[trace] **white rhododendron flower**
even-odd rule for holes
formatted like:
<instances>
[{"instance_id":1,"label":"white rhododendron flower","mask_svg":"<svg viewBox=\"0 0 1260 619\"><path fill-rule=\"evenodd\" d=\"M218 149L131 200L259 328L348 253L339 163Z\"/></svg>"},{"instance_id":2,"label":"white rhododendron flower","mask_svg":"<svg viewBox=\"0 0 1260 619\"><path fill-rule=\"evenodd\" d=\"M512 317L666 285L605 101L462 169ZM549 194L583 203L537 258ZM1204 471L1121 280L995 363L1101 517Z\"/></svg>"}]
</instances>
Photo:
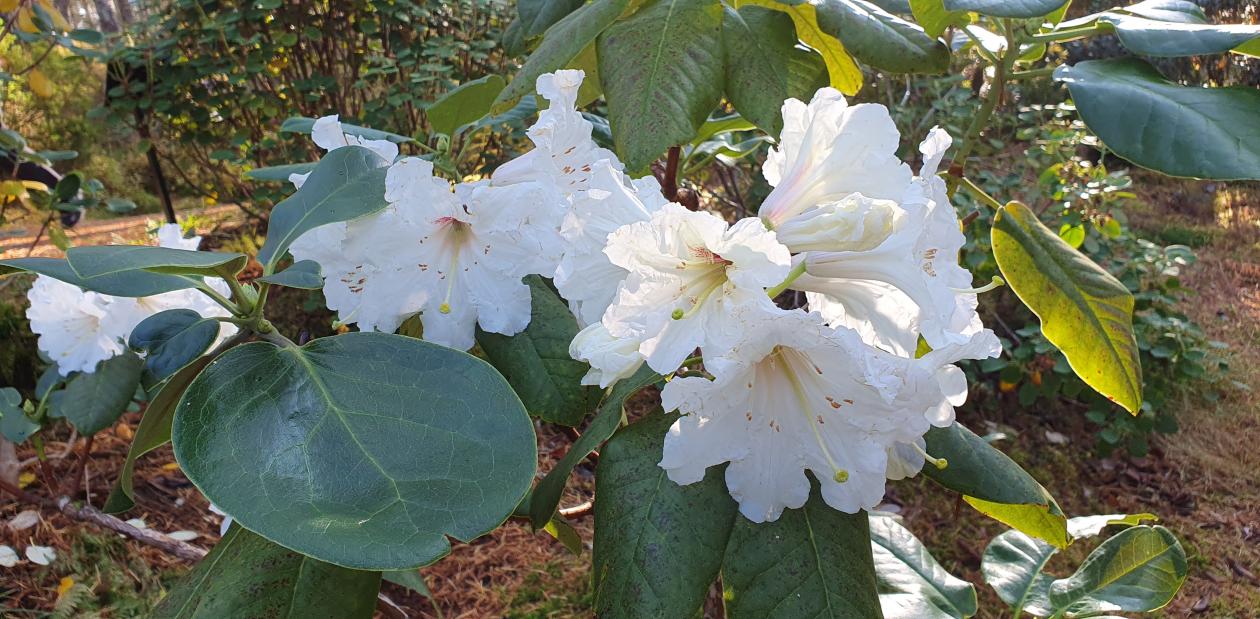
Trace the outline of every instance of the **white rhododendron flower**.
<instances>
[{"instance_id":1,"label":"white rhododendron flower","mask_svg":"<svg viewBox=\"0 0 1260 619\"><path fill-rule=\"evenodd\" d=\"M56 362L59 373L64 376L74 372L92 372L99 363L127 351L127 340L131 332L141 321L161 311L182 308L194 310L204 317L229 316L228 311L200 292L191 289L179 290L141 298L117 297L87 291L44 275L39 275L28 294L29 306L26 313L33 332L39 335L37 346ZM197 236L184 238L179 224L164 224L156 231L160 246L175 249L195 250L201 239ZM228 285L219 278L208 278L207 284L225 297L231 294ZM219 341L236 332L237 326L225 322L220 325Z\"/></svg>"},{"instance_id":2,"label":"white rhododendron flower","mask_svg":"<svg viewBox=\"0 0 1260 619\"><path fill-rule=\"evenodd\" d=\"M774 228L810 209L840 200L856 192L873 199L900 200L911 180L910 168L895 157L900 137L886 107L874 104L849 105L841 93L830 87L818 91L808 105L796 99L787 99L782 107L784 125L777 147L770 152L763 167L763 175L774 188L763 203L758 214Z\"/></svg>"},{"instance_id":3,"label":"white rhododendron flower","mask_svg":"<svg viewBox=\"0 0 1260 619\"><path fill-rule=\"evenodd\" d=\"M697 377L675 378L662 391L663 408L683 412L667 434L661 464L672 480L683 485L701 480L707 467L730 461L725 483L746 517L756 522L777 520L783 509L803 506L811 490L806 469L819 480L823 499L832 507L850 513L876 506L884 495L888 446L901 437L913 440L930 428L925 414L943 399L928 362L898 357L868 347L852 330L827 328L819 315L795 311L779 312L748 324L745 338L726 355L707 359L705 365L715 379Z\"/></svg>"},{"instance_id":4,"label":"white rhododendron flower","mask_svg":"<svg viewBox=\"0 0 1260 619\"><path fill-rule=\"evenodd\" d=\"M395 331L407 316L420 312L426 340L462 350L473 346L476 325L490 332L512 335L527 327L530 317L530 291L520 279L528 274L553 274L564 247L558 229L567 204L549 184L528 181L500 187L484 181L454 185L433 175L432 163L416 158L406 158L394 164L387 173L386 196L391 205L381 212L346 223L344 237L334 250L319 242L300 239L291 249L297 260L310 259L319 262L325 274L325 291L343 323L357 323L362 330ZM327 233L331 240L343 235L335 228Z\"/></svg>"},{"instance_id":5,"label":"white rhododendron flower","mask_svg":"<svg viewBox=\"0 0 1260 619\"><path fill-rule=\"evenodd\" d=\"M598 321L615 297L619 284L628 274L627 270L612 263L604 251L610 235L623 225L647 221L665 202L658 185L654 194L650 186L641 192L606 159L595 164L587 189L574 196L572 206L566 215L560 231L566 243L566 248L556 271L554 282L561 295L568 300L580 326L585 326Z\"/></svg>"},{"instance_id":6,"label":"white rhododendron flower","mask_svg":"<svg viewBox=\"0 0 1260 619\"><path fill-rule=\"evenodd\" d=\"M841 251L811 252L805 258L807 275L795 281L793 288L825 295L825 299L811 295L811 309L820 310L830 323L853 327L873 338L875 343L903 355L912 354L919 334L933 347L963 342L980 329L971 274L958 263L958 254L965 242L954 207L949 203L943 181L934 175L950 139L944 131L936 127L920 147L926 159L920 176L907 186L900 214L889 221L891 232L874 248Z\"/></svg>"},{"instance_id":7,"label":"white rhododendron flower","mask_svg":"<svg viewBox=\"0 0 1260 619\"><path fill-rule=\"evenodd\" d=\"M605 252L613 264L629 272L619 289L614 303L606 311L601 321L614 337L640 340L639 349L654 370L665 373L675 370L697 347L722 347L740 333L742 327L730 319L738 306L748 304L771 305L764 288L779 284L789 272L790 253L757 218L748 218L730 226L714 213L692 211L670 202L655 212L650 220L622 226L609 236Z\"/></svg>"},{"instance_id":8,"label":"white rhododendron flower","mask_svg":"<svg viewBox=\"0 0 1260 619\"><path fill-rule=\"evenodd\" d=\"M393 142L384 139L376 140L368 139L345 133L339 120L339 115L334 114L317 119L313 124L311 136L316 145L328 152L344 146L359 146L369 149L389 162L393 162L397 158L399 151L398 145ZM297 188L301 188L310 173L295 173L290 175L288 180Z\"/></svg>"},{"instance_id":9,"label":"white rhododendron flower","mask_svg":"<svg viewBox=\"0 0 1260 619\"><path fill-rule=\"evenodd\" d=\"M614 337L601 322L595 322L582 329L574 338L570 345L570 355L575 359L590 364L590 369L580 382L585 385L598 385L602 388L606 388L617 381L632 375L644 364L645 358L639 350L639 340L632 338L622 338Z\"/></svg>"},{"instance_id":10,"label":"white rhododendron flower","mask_svg":"<svg viewBox=\"0 0 1260 619\"><path fill-rule=\"evenodd\" d=\"M585 75L583 71L569 69L541 75L536 80L537 93L549 101L550 106L539 113L538 121L527 130L527 135L535 145L534 149L505 163L493 172L492 181L496 186L531 181L553 182L566 197L586 189L594 172L595 162L606 160L619 172L624 168L614 153L595 144L591 137L593 125L577 111L578 92Z\"/></svg>"}]
</instances>

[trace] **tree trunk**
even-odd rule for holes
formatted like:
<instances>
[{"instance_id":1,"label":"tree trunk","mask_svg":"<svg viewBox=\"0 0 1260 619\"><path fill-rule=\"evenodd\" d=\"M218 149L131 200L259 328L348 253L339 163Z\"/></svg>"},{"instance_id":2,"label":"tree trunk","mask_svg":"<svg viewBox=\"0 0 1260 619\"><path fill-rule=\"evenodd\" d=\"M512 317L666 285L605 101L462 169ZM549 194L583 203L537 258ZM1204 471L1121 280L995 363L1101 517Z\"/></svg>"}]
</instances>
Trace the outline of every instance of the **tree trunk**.
<instances>
[{"instance_id":1,"label":"tree trunk","mask_svg":"<svg viewBox=\"0 0 1260 619\"><path fill-rule=\"evenodd\" d=\"M114 0L114 3L117 10L118 23L124 28L134 22L134 14L129 0Z\"/></svg>"},{"instance_id":2,"label":"tree trunk","mask_svg":"<svg viewBox=\"0 0 1260 619\"><path fill-rule=\"evenodd\" d=\"M115 33L119 31L119 27L113 10L110 6L109 0L94 0L94 5L96 9L100 31L107 33Z\"/></svg>"}]
</instances>

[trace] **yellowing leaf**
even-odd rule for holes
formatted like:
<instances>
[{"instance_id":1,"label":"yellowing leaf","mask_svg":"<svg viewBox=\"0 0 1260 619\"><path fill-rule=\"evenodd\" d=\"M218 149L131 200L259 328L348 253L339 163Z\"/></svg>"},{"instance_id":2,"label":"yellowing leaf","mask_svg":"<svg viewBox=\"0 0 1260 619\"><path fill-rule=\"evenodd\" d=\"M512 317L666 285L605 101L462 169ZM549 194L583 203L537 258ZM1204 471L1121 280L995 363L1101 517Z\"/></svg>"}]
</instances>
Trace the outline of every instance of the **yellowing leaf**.
<instances>
[{"instance_id":1,"label":"yellowing leaf","mask_svg":"<svg viewBox=\"0 0 1260 619\"><path fill-rule=\"evenodd\" d=\"M171 462L163 465L161 468L165 471L175 471L180 469L180 465L176 462Z\"/></svg>"},{"instance_id":2,"label":"yellowing leaf","mask_svg":"<svg viewBox=\"0 0 1260 619\"><path fill-rule=\"evenodd\" d=\"M30 485L36 481L36 475L30 472L25 472L20 474L18 479L20 488L24 488Z\"/></svg>"},{"instance_id":3,"label":"yellowing leaf","mask_svg":"<svg viewBox=\"0 0 1260 619\"><path fill-rule=\"evenodd\" d=\"M73 578L69 576L61 578L57 589L57 593L59 598L63 596L74 586L75 582Z\"/></svg>"},{"instance_id":4,"label":"yellowing leaf","mask_svg":"<svg viewBox=\"0 0 1260 619\"><path fill-rule=\"evenodd\" d=\"M37 0L40 6L52 20L54 29L63 32L67 32L73 29L61 13L55 7L50 0Z\"/></svg>"},{"instance_id":5,"label":"yellowing leaf","mask_svg":"<svg viewBox=\"0 0 1260 619\"><path fill-rule=\"evenodd\" d=\"M0 0L0 12L4 12L6 13L14 11L17 7L19 3L19 0Z\"/></svg>"},{"instance_id":6,"label":"yellowing leaf","mask_svg":"<svg viewBox=\"0 0 1260 619\"><path fill-rule=\"evenodd\" d=\"M22 182L15 180L5 180L0 182L0 195L11 197L20 197L26 193L26 189Z\"/></svg>"},{"instance_id":7,"label":"yellowing leaf","mask_svg":"<svg viewBox=\"0 0 1260 619\"><path fill-rule=\"evenodd\" d=\"M792 18L799 39L822 56L828 69L831 86L848 95L855 95L862 88L863 78L861 70L839 40L821 30L818 24L815 7L808 3L793 5L783 4L774 0L736 0L735 6L754 5L781 11L788 14Z\"/></svg>"},{"instance_id":8,"label":"yellowing leaf","mask_svg":"<svg viewBox=\"0 0 1260 619\"><path fill-rule=\"evenodd\" d=\"M29 6L23 6L18 14L17 21L18 29L24 32L31 33L35 33L39 32L39 28L35 24L33 18L33 13Z\"/></svg>"},{"instance_id":9,"label":"yellowing leaf","mask_svg":"<svg viewBox=\"0 0 1260 619\"><path fill-rule=\"evenodd\" d=\"M42 98L47 98L52 96L53 92L52 84L48 78L38 69L33 69L28 76L28 85L31 91L36 95Z\"/></svg>"}]
</instances>

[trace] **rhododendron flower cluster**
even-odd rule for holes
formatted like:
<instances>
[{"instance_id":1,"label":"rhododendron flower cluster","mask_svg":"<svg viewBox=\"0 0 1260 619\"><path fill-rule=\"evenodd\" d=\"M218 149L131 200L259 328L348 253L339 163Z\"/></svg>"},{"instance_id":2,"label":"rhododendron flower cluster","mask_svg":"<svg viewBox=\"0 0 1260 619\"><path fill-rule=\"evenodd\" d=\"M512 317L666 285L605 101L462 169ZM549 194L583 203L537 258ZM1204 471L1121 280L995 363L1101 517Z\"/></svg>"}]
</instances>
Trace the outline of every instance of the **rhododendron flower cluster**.
<instances>
[{"instance_id":1,"label":"rhododendron flower cluster","mask_svg":"<svg viewBox=\"0 0 1260 619\"><path fill-rule=\"evenodd\" d=\"M533 274L551 278L581 327L569 353L591 367L583 382L607 387L645 365L666 376L703 359L703 373L671 378L661 393L665 409L682 413L665 437L661 465L679 485L702 480L708 467L726 463L726 485L748 520L770 521L806 502L814 476L828 505L848 513L875 507L883 497L885 481L913 475L927 462L947 465L925 453L924 434L933 426L947 426L967 394L967 381L955 362L999 355L999 341L979 320L970 274L957 263L964 236L937 169L952 139L934 128L920 146L924 161L917 175L895 155L901 137L883 105L850 105L835 89L821 89L809 103L791 99L783 104L784 128L762 171L773 188L756 216L735 221L666 201L655 178L631 179L615 155L592 141L592 125L575 109L583 72L569 70L540 76L536 88L551 103L527 133L536 148L498 168L487 181L453 182L435 176L432 163L378 151L391 162L384 191L389 207L368 217L314 229L290 248L296 260L312 259L323 267L325 296L343 323L392 333L409 316L419 315L426 340L461 349L472 348L476 328L508 336L529 326L531 296L521 277ZM334 116L316 122L316 143L325 148L368 142L341 133ZM773 297L786 290L805 291L808 307L782 310Z\"/></svg>"},{"instance_id":2,"label":"rhododendron flower cluster","mask_svg":"<svg viewBox=\"0 0 1260 619\"><path fill-rule=\"evenodd\" d=\"M36 278L28 295L29 305L26 313L33 332L38 334L38 347L55 363L59 373L64 376L74 372L92 372L100 362L126 352L129 334L144 319L163 311L173 309L191 309L205 317L228 316L228 312L209 297L194 289L177 290L147 297L117 297L89 291L41 274ZM197 250L201 236L183 237L179 224L164 224L158 228L157 239L161 247L188 250ZM205 283L221 295L229 295L229 287L222 279L212 278ZM237 326L225 322L220 325L219 340L236 332Z\"/></svg>"}]
</instances>

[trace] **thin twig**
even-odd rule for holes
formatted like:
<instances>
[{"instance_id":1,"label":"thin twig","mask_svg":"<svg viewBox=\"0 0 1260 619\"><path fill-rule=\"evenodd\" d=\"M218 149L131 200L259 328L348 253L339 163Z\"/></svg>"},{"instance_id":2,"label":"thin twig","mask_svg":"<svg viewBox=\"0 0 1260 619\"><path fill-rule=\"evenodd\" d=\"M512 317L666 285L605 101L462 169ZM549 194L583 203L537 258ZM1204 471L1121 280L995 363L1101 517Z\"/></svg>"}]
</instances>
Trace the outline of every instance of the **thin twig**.
<instances>
[{"instance_id":1,"label":"thin twig","mask_svg":"<svg viewBox=\"0 0 1260 619\"><path fill-rule=\"evenodd\" d=\"M95 436L94 434L88 436L85 440L81 451L79 460L75 469L78 473L73 475L68 482L70 486L63 494L66 496L76 496L81 488L81 483L86 474L86 468Z\"/></svg>"},{"instance_id":2,"label":"thin twig","mask_svg":"<svg viewBox=\"0 0 1260 619\"><path fill-rule=\"evenodd\" d=\"M570 508L562 508L558 510L559 515L567 519L576 519L581 518L593 512L593 501L588 501Z\"/></svg>"}]
</instances>

